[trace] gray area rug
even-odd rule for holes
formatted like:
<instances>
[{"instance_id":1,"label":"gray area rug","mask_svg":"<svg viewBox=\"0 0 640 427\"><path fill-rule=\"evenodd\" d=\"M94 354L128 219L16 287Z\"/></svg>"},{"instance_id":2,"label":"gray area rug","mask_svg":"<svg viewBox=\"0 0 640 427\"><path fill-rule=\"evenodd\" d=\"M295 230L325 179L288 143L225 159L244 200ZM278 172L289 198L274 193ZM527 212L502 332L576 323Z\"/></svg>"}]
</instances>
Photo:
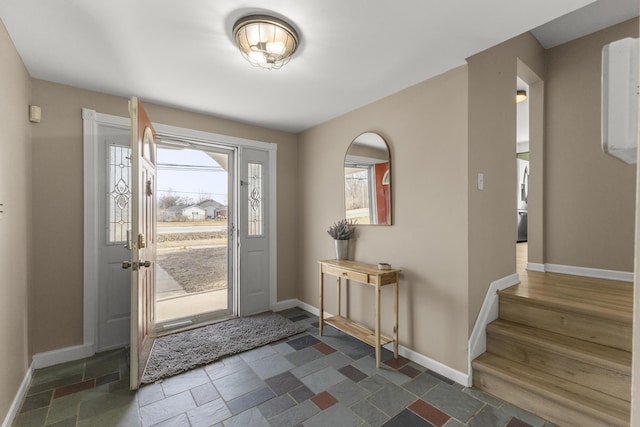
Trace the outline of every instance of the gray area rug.
<instances>
[{"instance_id":1,"label":"gray area rug","mask_svg":"<svg viewBox=\"0 0 640 427\"><path fill-rule=\"evenodd\" d=\"M267 313L254 316L237 318L196 329L159 338L155 340L142 380L146 384L210 363L222 357L239 353L306 331L306 325L295 323L275 313Z\"/></svg>"}]
</instances>

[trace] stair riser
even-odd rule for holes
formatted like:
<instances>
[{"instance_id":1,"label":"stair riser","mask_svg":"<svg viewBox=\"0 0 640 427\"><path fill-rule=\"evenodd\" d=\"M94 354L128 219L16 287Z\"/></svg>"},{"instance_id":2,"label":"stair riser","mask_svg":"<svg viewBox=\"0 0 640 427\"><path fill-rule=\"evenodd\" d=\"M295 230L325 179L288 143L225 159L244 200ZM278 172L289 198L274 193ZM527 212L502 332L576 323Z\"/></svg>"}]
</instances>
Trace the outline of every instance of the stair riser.
<instances>
[{"instance_id":1,"label":"stair riser","mask_svg":"<svg viewBox=\"0 0 640 427\"><path fill-rule=\"evenodd\" d=\"M631 380L629 373L582 360L548 349L542 344L532 343L518 340L517 337L488 333L487 338L487 351L491 353L496 354L513 361L525 364L534 368L590 388L595 389L630 402Z\"/></svg>"},{"instance_id":2,"label":"stair riser","mask_svg":"<svg viewBox=\"0 0 640 427\"><path fill-rule=\"evenodd\" d=\"M535 305L521 299L507 299L500 297L500 318L506 320L577 338L592 342L628 351L632 351L632 325L604 318L596 318L578 313L563 311L552 307Z\"/></svg>"},{"instance_id":3,"label":"stair riser","mask_svg":"<svg viewBox=\"0 0 640 427\"><path fill-rule=\"evenodd\" d=\"M473 383L475 387L533 413L556 424L563 426L593 426L597 425L610 426L628 426L628 421L624 421L601 414L600 418L596 416L587 408L574 407L566 404L549 396L542 395L519 384L514 383L485 371L474 365L473 374Z\"/></svg>"}]
</instances>

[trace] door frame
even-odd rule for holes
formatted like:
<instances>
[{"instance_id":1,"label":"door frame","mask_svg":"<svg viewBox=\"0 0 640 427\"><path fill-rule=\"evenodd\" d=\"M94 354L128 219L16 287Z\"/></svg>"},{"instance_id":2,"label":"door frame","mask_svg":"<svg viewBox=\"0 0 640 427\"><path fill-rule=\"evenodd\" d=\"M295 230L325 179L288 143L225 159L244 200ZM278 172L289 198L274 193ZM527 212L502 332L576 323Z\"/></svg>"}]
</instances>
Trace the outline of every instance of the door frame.
<instances>
[{"instance_id":1,"label":"door frame","mask_svg":"<svg viewBox=\"0 0 640 427\"><path fill-rule=\"evenodd\" d=\"M74 353L81 357L91 356L97 349L98 308L98 275L97 236L101 228L97 221L98 198L97 193L98 181L95 175L99 158L97 139L99 125L129 129L130 118L95 112L95 110L82 108L83 128L83 173L84 187L83 205L84 209L83 258L83 345L76 348ZM268 223L269 245L269 296L270 306L273 310L277 303L277 195L276 168L277 144L163 124L154 123L155 130L160 137L186 139L204 143L242 148L246 147L267 151L269 162L269 213Z\"/></svg>"}]
</instances>

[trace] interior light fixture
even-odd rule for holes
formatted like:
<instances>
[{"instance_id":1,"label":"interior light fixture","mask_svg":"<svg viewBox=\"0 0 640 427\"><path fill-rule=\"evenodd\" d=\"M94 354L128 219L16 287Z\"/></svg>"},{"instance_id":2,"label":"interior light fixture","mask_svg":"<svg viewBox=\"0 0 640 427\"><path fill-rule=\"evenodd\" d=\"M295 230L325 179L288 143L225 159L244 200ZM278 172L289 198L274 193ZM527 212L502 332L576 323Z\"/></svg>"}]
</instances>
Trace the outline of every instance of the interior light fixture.
<instances>
[{"instance_id":1,"label":"interior light fixture","mask_svg":"<svg viewBox=\"0 0 640 427\"><path fill-rule=\"evenodd\" d=\"M264 15L250 15L240 19L233 25L233 36L243 57L254 66L269 69L279 69L289 61L299 44L298 34L291 25L280 19Z\"/></svg>"},{"instance_id":2,"label":"interior light fixture","mask_svg":"<svg viewBox=\"0 0 640 427\"><path fill-rule=\"evenodd\" d=\"M527 98L527 94L526 90L517 90L516 98L516 102L519 103L525 101Z\"/></svg>"}]
</instances>

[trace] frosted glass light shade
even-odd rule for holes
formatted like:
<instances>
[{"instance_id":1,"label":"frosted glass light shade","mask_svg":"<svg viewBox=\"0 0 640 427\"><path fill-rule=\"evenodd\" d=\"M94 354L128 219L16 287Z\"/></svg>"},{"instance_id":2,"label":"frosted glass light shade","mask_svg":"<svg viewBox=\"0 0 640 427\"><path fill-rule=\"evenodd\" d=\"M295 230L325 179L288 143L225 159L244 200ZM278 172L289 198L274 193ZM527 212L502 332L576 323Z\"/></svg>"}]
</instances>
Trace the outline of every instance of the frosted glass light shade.
<instances>
[{"instance_id":1,"label":"frosted glass light shade","mask_svg":"<svg viewBox=\"0 0 640 427\"><path fill-rule=\"evenodd\" d=\"M233 29L233 36L240 51L244 58L253 65L268 69L278 69L288 62L298 46L299 40L296 32L291 25L277 18L263 15L252 15L243 18L236 22Z\"/></svg>"}]
</instances>

